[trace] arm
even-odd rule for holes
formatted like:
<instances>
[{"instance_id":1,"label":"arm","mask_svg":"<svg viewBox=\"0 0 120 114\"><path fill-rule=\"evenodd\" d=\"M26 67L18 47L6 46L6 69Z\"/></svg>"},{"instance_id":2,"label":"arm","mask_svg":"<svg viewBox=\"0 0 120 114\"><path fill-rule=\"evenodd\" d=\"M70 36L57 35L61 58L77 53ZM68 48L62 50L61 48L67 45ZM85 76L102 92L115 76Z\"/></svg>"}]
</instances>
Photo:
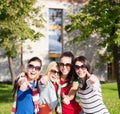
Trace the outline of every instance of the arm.
<instances>
[{"instance_id":1,"label":"arm","mask_svg":"<svg viewBox=\"0 0 120 114\"><path fill-rule=\"evenodd\" d=\"M66 104L69 104L70 102L70 100L74 99L75 96L78 89L79 83L74 81L70 90L68 94L69 95L64 95L63 93L63 101L62 102Z\"/></svg>"},{"instance_id":2,"label":"arm","mask_svg":"<svg viewBox=\"0 0 120 114\"><path fill-rule=\"evenodd\" d=\"M70 100L74 99L76 92L78 89L79 83L75 81L74 81L70 90L68 94L69 97L69 101Z\"/></svg>"},{"instance_id":3,"label":"arm","mask_svg":"<svg viewBox=\"0 0 120 114\"><path fill-rule=\"evenodd\" d=\"M39 91L41 91L47 86L48 80L48 76L46 75L44 76L42 76L40 80L38 82L38 87Z\"/></svg>"}]
</instances>

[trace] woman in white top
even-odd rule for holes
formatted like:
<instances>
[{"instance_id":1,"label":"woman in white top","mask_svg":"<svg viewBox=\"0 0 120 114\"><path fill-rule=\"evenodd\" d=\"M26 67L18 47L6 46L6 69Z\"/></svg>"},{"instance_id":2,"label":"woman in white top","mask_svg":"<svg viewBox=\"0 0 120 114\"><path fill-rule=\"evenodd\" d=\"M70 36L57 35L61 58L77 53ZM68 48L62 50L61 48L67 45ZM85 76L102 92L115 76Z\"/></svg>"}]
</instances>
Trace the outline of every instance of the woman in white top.
<instances>
[{"instance_id":1,"label":"woman in white top","mask_svg":"<svg viewBox=\"0 0 120 114\"><path fill-rule=\"evenodd\" d=\"M52 114L52 113L55 109L56 106L58 102L55 89L54 84L57 83L58 79L59 81L60 76L58 64L54 61L52 61L52 63L51 61L49 65L48 65L46 70L45 73L38 82L38 88L40 95L40 101L39 99L40 103L39 101L40 104L39 109L39 113L37 114Z\"/></svg>"},{"instance_id":2,"label":"woman in white top","mask_svg":"<svg viewBox=\"0 0 120 114\"><path fill-rule=\"evenodd\" d=\"M77 97L80 97L80 102L82 103L84 114L109 114L109 113L105 105L104 104L102 99L101 88L99 80L95 75L91 74L90 67L90 65L87 59L83 56L78 56L80 57L76 57L74 63L75 75L77 75L79 79L79 86L78 90L76 94Z\"/></svg>"}]
</instances>

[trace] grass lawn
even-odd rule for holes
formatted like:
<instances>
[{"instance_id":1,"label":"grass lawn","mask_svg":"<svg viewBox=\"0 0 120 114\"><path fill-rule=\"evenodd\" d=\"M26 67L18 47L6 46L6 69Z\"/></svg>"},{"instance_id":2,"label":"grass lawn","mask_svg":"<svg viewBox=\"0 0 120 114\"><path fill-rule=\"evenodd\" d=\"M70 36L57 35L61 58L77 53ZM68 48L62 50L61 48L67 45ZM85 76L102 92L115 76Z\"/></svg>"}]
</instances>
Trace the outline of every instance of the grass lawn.
<instances>
[{"instance_id":1,"label":"grass lawn","mask_svg":"<svg viewBox=\"0 0 120 114\"><path fill-rule=\"evenodd\" d=\"M111 114L120 114L120 100L118 96L118 94L117 83L108 83L106 84L102 84L102 90L104 103L105 103L110 113Z\"/></svg>"},{"instance_id":2,"label":"grass lawn","mask_svg":"<svg viewBox=\"0 0 120 114\"><path fill-rule=\"evenodd\" d=\"M104 103L105 103L110 113L111 114L120 114L120 98L119 100L118 95L117 84L115 83L108 83L104 84L100 84L102 85L102 90ZM4 84L0 83L0 114L10 114L13 101L12 96L12 85L8 84Z\"/></svg>"}]
</instances>

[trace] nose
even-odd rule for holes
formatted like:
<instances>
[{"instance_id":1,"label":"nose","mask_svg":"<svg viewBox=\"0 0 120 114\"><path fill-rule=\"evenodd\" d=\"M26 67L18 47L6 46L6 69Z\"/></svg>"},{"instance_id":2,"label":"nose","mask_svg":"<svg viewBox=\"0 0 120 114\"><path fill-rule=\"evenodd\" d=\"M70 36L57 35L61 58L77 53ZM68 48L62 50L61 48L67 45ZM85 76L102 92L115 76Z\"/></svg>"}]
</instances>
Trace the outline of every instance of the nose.
<instances>
[{"instance_id":1,"label":"nose","mask_svg":"<svg viewBox=\"0 0 120 114\"><path fill-rule=\"evenodd\" d=\"M34 68L33 66L32 71L36 71L35 66Z\"/></svg>"}]
</instances>

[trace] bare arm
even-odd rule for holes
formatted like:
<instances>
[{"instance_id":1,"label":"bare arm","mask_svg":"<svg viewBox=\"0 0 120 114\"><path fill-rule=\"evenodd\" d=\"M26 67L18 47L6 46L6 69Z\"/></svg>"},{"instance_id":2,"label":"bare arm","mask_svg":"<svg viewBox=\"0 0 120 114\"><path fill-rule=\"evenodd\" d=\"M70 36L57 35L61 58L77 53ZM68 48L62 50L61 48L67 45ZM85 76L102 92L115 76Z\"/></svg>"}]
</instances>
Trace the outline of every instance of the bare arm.
<instances>
[{"instance_id":1,"label":"bare arm","mask_svg":"<svg viewBox=\"0 0 120 114\"><path fill-rule=\"evenodd\" d=\"M69 98L69 100L75 99L74 98L79 85L78 82L73 82L72 86L68 94Z\"/></svg>"},{"instance_id":2,"label":"bare arm","mask_svg":"<svg viewBox=\"0 0 120 114\"><path fill-rule=\"evenodd\" d=\"M79 84L78 82L73 82L72 86L68 94L69 95L64 95L63 93L63 101L62 102L66 104L69 104L70 102L70 100L74 99L76 92L78 88Z\"/></svg>"}]
</instances>

